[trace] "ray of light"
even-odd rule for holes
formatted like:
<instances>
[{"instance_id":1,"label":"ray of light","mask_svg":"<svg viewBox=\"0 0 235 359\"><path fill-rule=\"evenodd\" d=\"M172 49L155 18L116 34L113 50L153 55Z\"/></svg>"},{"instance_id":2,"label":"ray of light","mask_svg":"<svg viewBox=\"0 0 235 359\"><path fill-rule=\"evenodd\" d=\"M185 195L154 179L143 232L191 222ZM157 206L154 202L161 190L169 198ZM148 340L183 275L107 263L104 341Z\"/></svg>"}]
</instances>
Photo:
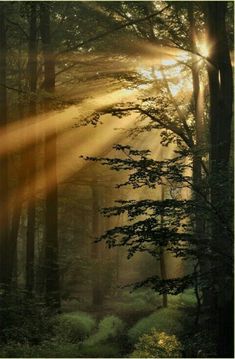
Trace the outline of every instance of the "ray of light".
<instances>
[{"instance_id":1,"label":"ray of light","mask_svg":"<svg viewBox=\"0 0 235 359\"><path fill-rule=\"evenodd\" d=\"M80 155L95 156L99 156L102 152L108 148L111 150L113 144L120 139L123 135L118 134L114 129L116 122L109 119L102 127L98 134L96 133L97 129L93 129L93 135L90 133L85 135L85 131L80 131L80 135L74 133L64 134L64 138L62 140L62 146L64 149L60 150L57 165L52 162L46 173L43 169L39 172L37 174L36 178L29 179L26 184L16 189L10 194L8 204L10 207L16 205L17 199L22 198L27 199L28 203L34 198L36 194L42 191L50 191L55 185L54 171L56 165L57 167L57 178L59 183L63 181L74 173L82 169L87 164L84 160L80 158ZM132 126L135 119L135 115L130 115L123 123L124 128L128 128ZM68 152L66 146L70 145L70 149ZM45 181L45 175L47 178L47 188Z\"/></svg>"},{"instance_id":2,"label":"ray of light","mask_svg":"<svg viewBox=\"0 0 235 359\"><path fill-rule=\"evenodd\" d=\"M135 94L135 93L125 89L120 89L111 92L99 95L93 98L82 101L79 105L72 106L59 112L55 111L41 115L36 117L23 120L8 125L7 131L1 130L0 133L0 156L14 151L21 150L35 141L35 137L39 140L51 135L55 129L59 132L77 122L76 119L81 119L87 116L93 112L112 105L118 102L120 102Z\"/></svg>"},{"instance_id":3,"label":"ray of light","mask_svg":"<svg viewBox=\"0 0 235 359\"><path fill-rule=\"evenodd\" d=\"M200 35L202 36L197 36L196 40L196 44L198 51L198 52L202 57L207 58L209 56L211 49L211 45L210 45L206 35Z\"/></svg>"}]
</instances>

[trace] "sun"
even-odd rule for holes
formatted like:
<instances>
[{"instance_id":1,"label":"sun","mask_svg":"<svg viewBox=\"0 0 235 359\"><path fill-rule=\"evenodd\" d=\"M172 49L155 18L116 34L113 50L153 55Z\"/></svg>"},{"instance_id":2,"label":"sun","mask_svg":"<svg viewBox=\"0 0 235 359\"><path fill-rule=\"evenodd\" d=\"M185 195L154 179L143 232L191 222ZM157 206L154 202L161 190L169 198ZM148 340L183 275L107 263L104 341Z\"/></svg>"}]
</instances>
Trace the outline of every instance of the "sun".
<instances>
[{"instance_id":1,"label":"sun","mask_svg":"<svg viewBox=\"0 0 235 359\"><path fill-rule=\"evenodd\" d=\"M197 42L197 48L200 55L206 58L208 57L210 53L210 49L209 47L208 40L207 42L204 38L203 40Z\"/></svg>"}]
</instances>

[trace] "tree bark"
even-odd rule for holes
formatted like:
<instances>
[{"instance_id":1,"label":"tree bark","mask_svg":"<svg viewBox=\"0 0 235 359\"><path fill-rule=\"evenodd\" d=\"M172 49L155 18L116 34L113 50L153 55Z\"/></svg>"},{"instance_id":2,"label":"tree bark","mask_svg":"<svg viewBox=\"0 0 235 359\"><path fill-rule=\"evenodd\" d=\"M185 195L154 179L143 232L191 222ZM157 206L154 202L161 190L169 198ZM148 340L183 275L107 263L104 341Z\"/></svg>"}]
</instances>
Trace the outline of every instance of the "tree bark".
<instances>
[{"instance_id":1,"label":"tree bark","mask_svg":"<svg viewBox=\"0 0 235 359\"><path fill-rule=\"evenodd\" d=\"M161 278L162 280L166 280L167 279L166 260L165 253L165 249L162 245L160 248L160 268ZM165 309L168 305L168 300L167 293L164 293L162 299L162 304ZM164 191L164 187L165 186L161 185L161 201L163 201L165 200ZM161 226L163 229L164 221L164 217L165 216L161 215Z\"/></svg>"},{"instance_id":2,"label":"tree bark","mask_svg":"<svg viewBox=\"0 0 235 359\"><path fill-rule=\"evenodd\" d=\"M92 189L92 232L93 236L91 246L92 270L92 303L95 308L100 309L103 303L103 295L101 279L101 267L100 269L101 262L100 243L94 243L94 241L101 233L101 223L99 219L100 199L100 187L99 189L95 180Z\"/></svg>"},{"instance_id":3,"label":"tree bark","mask_svg":"<svg viewBox=\"0 0 235 359\"><path fill-rule=\"evenodd\" d=\"M6 154L0 157L0 196L1 200L0 223L0 284L7 287L10 281L9 268L9 216L8 193L8 154L6 150ZM5 133L7 130L7 101L6 78L6 56L7 52L6 37L5 12L6 6L4 2L0 4L0 72L0 128L2 133Z\"/></svg>"},{"instance_id":4,"label":"tree bark","mask_svg":"<svg viewBox=\"0 0 235 359\"><path fill-rule=\"evenodd\" d=\"M229 204L229 195L228 191L231 180L229 172L229 163L231 139L232 114L233 96L233 76L226 30L226 25L225 21L227 2L205 2L205 13L207 24L208 41L211 46L209 57L208 72L210 96L210 179L211 201L214 208L220 213L223 223L212 217L212 239L215 250L223 255L214 255L214 285L217 301L216 306L216 312L218 343L218 357L233 357L233 273L232 271L233 239L228 228L231 224L231 218L232 208Z\"/></svg>"},{"instance_id":5,"label":"tree bark","mask_svg":"<svg viewBox=\"0 0 235 359\"><path fill-rule=\"evenodd\" d=\"M200 82L199 74L200 68L200 63L197 55L192 55L192 67L193 99L195 122L195 142L193 150L193 196L195 203L195 210L194 233L198 251L198 261L200 268L200 272L202 276L206 273L210 273L210 265L207 254L207 250L209 245L208 241L209 235L206 231L206 223L205 216L203 216L201 211L205 205L203 198L206 196L205 190L203 185L202 164L202 156L201 154L205 145L205 135L206 129L203 122L203 97L204 95L202 87L203 86ZM197 36L195 22L194 3L188 3L188 17L190 26L189 35L192 48L192 53L194 54L198 53L196 41ZM205 308L212 305L210 291L205 288L202 288L202 298Z\"/></svg>"},{"instance_id":6,"label":"tree bark","mask_svg":"<svg viewBox=\"0 0 235 359\"><path fill-rule=\"evenodd\" d=\"M18 197L13 206L12 213L10 236L9 240L11 247L10 249L11 257L9 265L10 265L10 276L12 279L12 288L16 288L18 279L17 274L18 269L17 246L18 235L20 226L20 222L22 211L23 202L24 200L23 195L23 191L20 191L19 197ZM22 67L21 63L22 57L22 36L19 40L18 65L18 105L17 103L18 109L18 119L23 121L24 114L21 95L22 93ZM24 157L21 151L20 158L20 163L18 177L18 187L21 188L25 185L25 174Z\"/></svg>"},{"instance_id":7,"label":"tree bark","mask_svg":"<svg viewBox=\"0 0 235 359\"><path fill-rule=\"evenodd\" d=\"M45 155L44 162L46 182L46 197L45 202L46 207L45 220L45 253L46 301L49 308L56 311L60 311L60 292L59 275L58 252L58 195L57 172L57 138L56 127L49 138L45 138ZM40 30L43 47L44 65L44 90L46 91L46 95L50 96L54 93L55 87L55 58L51 39L50 20L50 3L44 2L40 4ZM45 111L49 110L51 106L51 100L48 96L44 101ZM47 173L50 168L50 175ZM51 183L53 183L53 188L51 188Z\"/></svg>"},{"instance_id":8,"label":"tree bark","mask_svg":"<svg viewBox=\"0 0 235 359\"><path fill-rule=\"evenodd\" d=\"M28 293L32 293L34 289L34 264L35 230L35 219L36 215L35 192L36 188L35 184L36 170L36 135L34 132L34 141L28 150L27 157L28 177L28 181L32 181L31 190L28 206L27 207L27 221L26 244L26 289ZM30 93L29 110L29 116L32 117L36 115L36 105L35 96L37 85L37 3L30 3L29 34L28 59L28 69L29 89Z\"/></svg>"}]
</instances>

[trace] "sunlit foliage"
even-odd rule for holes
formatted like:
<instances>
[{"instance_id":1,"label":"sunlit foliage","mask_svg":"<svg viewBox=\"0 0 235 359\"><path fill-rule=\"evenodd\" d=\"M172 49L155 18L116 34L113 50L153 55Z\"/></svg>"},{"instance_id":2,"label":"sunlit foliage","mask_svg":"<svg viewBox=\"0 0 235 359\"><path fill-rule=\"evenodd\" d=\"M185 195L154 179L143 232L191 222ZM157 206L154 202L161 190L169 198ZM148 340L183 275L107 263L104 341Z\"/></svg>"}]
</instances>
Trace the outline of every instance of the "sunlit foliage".
<instances>
[{"instance_id":1,"label":"sunlit foliage","mask_svg":"<svg viewBox=\"0 0 235 359\"><path fill-rule=\"evenodd\" d=\"M145 334L139 338L139 342L135 345L135 349L131 356L131 357L136 358L136 357L143 358L155 358L159 357L170 358L176 358L182 356L182 347L180 343L177 339L175 335L169 335L164 332L160 332L153 329L150 334Z\"/></svg>"}]
</instances>

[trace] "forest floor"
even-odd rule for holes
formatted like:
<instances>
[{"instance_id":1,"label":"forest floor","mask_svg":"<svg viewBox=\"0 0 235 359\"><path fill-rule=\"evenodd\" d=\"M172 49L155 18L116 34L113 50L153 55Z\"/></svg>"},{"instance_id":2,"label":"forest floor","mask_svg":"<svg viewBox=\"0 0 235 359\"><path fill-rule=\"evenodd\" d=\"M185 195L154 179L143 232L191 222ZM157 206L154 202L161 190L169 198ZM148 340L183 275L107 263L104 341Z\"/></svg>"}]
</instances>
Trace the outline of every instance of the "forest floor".
<instances>
[{"instance_id":1,"label":"forest floor","mask_svg":"<svg viewBox=\"0 0 235 359\"><path fill-rule=\"evenodd\" d=\"M184 336L193 321L193 312L195 305L195 299L193 291L190 290L183 294L175 296L168 296L168 308L162 308L162 298L154 292L147 290L139 290L132 293L125 291L115 296L106 299L102 308L97 309L83 303L83 305L77 300L64 301L62 307L63 313L53 318L53 325L45 323L48 327L48 333L41 341L35 344L28 342L23 343L12 340L0 348L0 357L54 357L58 358L71 357L94 357L101 358L130 357L142 335L151 333L153 327L156 331L174 335L180 339Z\"/></svg>"}]
</instances>

